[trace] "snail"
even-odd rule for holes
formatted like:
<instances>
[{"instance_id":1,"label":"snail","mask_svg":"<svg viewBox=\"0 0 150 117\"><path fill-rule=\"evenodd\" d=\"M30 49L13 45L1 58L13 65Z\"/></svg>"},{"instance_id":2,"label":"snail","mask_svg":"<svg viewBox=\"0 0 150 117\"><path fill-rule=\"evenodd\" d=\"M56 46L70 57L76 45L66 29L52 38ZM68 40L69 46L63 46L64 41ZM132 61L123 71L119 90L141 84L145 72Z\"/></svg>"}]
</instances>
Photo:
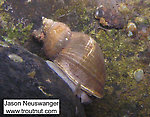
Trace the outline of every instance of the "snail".
<instances>
[{"instance_id":1,"label":"snail","mask_svg":"<svg viewBox=\"0 0 150 117\"><path fill-rule=\"evenodd\" d=\"M72 90L77 96L81 98L81 102L85 103L91 101L89 97L86 95L92 95L98 98L102 98L103 96L103 90L105 82L105 71L104 58L101 49L95 40L86 34L79 32L75 32L71 31L69 27L65 24L61 22L57 22L43 17L42 20L43 25L42 29L45 38L41 38L44 44L44 50L46 55L49 59L54 58L53 62L49 61L47 61L48 65L69 85ZM33 33L35 35L36 33L36 29Z\"/></svg>"}]
</instances>

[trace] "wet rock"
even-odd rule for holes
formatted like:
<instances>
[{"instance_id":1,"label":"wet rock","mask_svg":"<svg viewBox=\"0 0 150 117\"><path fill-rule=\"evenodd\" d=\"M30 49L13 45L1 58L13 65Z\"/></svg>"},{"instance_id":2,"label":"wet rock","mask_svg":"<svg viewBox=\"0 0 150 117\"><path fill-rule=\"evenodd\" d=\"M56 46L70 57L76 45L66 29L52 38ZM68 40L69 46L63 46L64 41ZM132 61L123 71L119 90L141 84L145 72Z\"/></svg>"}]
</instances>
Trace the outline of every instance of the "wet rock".
<instances>
[{"instance_id":1,"label":"wet rock","mask_svg":"<svg viewBox=\"0 0 150 117\"><path fill-rule=\"evenodd\" d=\"M150 63L150 45L147 45L147 47L144 51L140 52L139 51L138 58L139 56L139 61L146 65L149 65Z\"/></svg>"},{"instance_id":2,"label":"wet rock","mask_svg":"<svg viewBox=\"0 0 150 117\"><path fill-rule=\"evenodd\" d=\"M0 45L0 91L1 91L0 95L0 99L9 98L40 98L45 99L43 98L54 99L60 99L60 115L56 115L56 116L63 117L84 117L84 111L80 103L79 99L75 97L68 85L60 78L59 77L55 72L51 70L43 60L37 56L27 51L23 48L16 45L14 46L8 45L10 46L5 47ZM11 59L15 56L16 59ZM0 104L1 106L2 102L1 100ZM0 110L2 111L2 105ZM13 57L11 56L9 55L13 55ZM17 61L15 60L19 60L19 62Z\"/></svg>"},{"instance_id":3,"label":"wet rock","mask_svg":"<svg viewBox=\"0 0 150 117\"><path fill-rule=\"evenodd\" d=\"M105 27L106 28L110 28L108 29L113 28L120 29L124 27L125 21L124 15L119 11L123 10L124 6L122 9L121 5L122 7L122 4L120 0L100 0L98 3L99 7L98 5L95 15L95 18L99 20L101 26Z\"/></svg>"},{"instance_id":4,"label":"wet rock","mask_svg":"<svg viewBox=\"0 0 150 117\"><path fill-rule=\"evenodd\" d=\"M7 2L3 5L6 12L7 7L11 5L11 9L7 10L11 15L16 23L21 23L25 25L26 25L32 22L33 24L34 22L34 28L39 28L40 25L41 27L41 17L43 16L49 18L53 18L53 20L58 20L71 25L74 30L74 28L78 29L81 24L80 20L84 19L84 17L86 9L89 10L90 16L88 17L93 17L92 12L90 12L91 8L93 9L96 5L96 3L95 1L87 0L82 0L84 1L78 0L54 0L56 1L50 0L31 0L29 3L28 0L23 0L19 1L15 0L7 0ZM78 27L78 28L76 27L77 25Z\"/></svg>"}]
</instances>

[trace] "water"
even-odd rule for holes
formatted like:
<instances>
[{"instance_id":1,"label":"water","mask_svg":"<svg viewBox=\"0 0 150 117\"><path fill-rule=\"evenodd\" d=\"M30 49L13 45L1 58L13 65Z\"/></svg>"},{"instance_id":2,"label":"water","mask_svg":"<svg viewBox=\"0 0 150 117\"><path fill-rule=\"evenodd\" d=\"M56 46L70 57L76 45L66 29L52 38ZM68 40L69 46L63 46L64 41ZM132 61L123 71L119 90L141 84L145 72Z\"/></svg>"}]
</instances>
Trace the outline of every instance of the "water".
<instances>
[{"instance_id":1,"label":"water","mask_svg":"<svg viewBox=\"0 0 150 117\"><path fill-rule=\"evenodd\" d=\"M93 103L85 106L85 110L87 114L87 117L121 117L125 116L130 117L135 117L139 116L148 117L150 116L150 75L150 54L149 50L150 44L149 40L150 34L150 11L149 7L150 3L149 0L141 1L143 0L92 0L94 1L88 0L47 0L7 0L2 6L3 10L0 11L1 13L0 18L5 20L5 25L7 25L7 21L10 21L9 26L12 30L8 30L4 35L1 30L0 34L6 37L17 37L17 42L19 37L23 38L25 37L21 35L27 35L28 40L22 45L32 52L37 54L40 56L46 58L41 48L42 45L36 44L39 42L33 41L30 35L33 30L41 27L41 18L42 16L66 23L70 27L72 31L84 32L93 37L99 44L103 51L105 62L107 74L106 84L104 89L105 93L103 99L94 99ZM115 29L115 24L112 29L99 24L99 20L95 19L94 15L96 8L101 5L103 5L105 9L110 9L110 13L114 15L111 16L106 14L104 18L106 22L112 22L113 24L117 23L114 17L116 14L120 16L118 21L123 19L125 23L123 29ZM127 26L130 21L135 24L137 28L133 34L133 36L128 36L128 31ZM143 70L144 76L138 83L134 77L134 74L137 69ZM23 33L25 30L21 30L21 29L33 23L33 27L27 31L29 35ZM21 24L24 26L20 27L21 33L18 30L17 24ZM5 26L1 26L5 30Z\"/></svg>"}]
</instances>

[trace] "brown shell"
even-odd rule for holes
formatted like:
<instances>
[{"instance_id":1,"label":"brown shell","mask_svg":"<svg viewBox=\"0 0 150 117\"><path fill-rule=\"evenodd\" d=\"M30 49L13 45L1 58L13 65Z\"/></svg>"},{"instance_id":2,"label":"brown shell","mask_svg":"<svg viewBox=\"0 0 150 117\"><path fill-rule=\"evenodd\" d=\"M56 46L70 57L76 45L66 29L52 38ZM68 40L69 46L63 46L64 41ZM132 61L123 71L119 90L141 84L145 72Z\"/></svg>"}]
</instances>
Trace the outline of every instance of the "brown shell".
<instances>
[{"instance_id":1,"label":"brown shell","mask_svg":"<svg viewBox=\"0 0 150 117\"><path fill-rule=\"evenodd\" d=\"M103 90L105 82L105 71L104 60L102 52L99 46L94 39L85 34L77 32L72 32L71 40L62 51L55 60L54 62L57 64L76 85L80 85L83 90L99 98L101 98L103 95Z\"/></svg>"},{"instance_id":2,"label":"brown shell","mask_svg":"<svg viewBox=\"0 0 150 117\"><path fill-rule=\"evenodd\" d=\"M45 18L43 18L43 30L45 33L45 39L43 40L44 44L44 50L48 58L56 57L61 50L67 45L70 39L71 35L71 31L69 27L63 23L59 22L54 22L53 20Z\"/></svg>"}]
</instances>

